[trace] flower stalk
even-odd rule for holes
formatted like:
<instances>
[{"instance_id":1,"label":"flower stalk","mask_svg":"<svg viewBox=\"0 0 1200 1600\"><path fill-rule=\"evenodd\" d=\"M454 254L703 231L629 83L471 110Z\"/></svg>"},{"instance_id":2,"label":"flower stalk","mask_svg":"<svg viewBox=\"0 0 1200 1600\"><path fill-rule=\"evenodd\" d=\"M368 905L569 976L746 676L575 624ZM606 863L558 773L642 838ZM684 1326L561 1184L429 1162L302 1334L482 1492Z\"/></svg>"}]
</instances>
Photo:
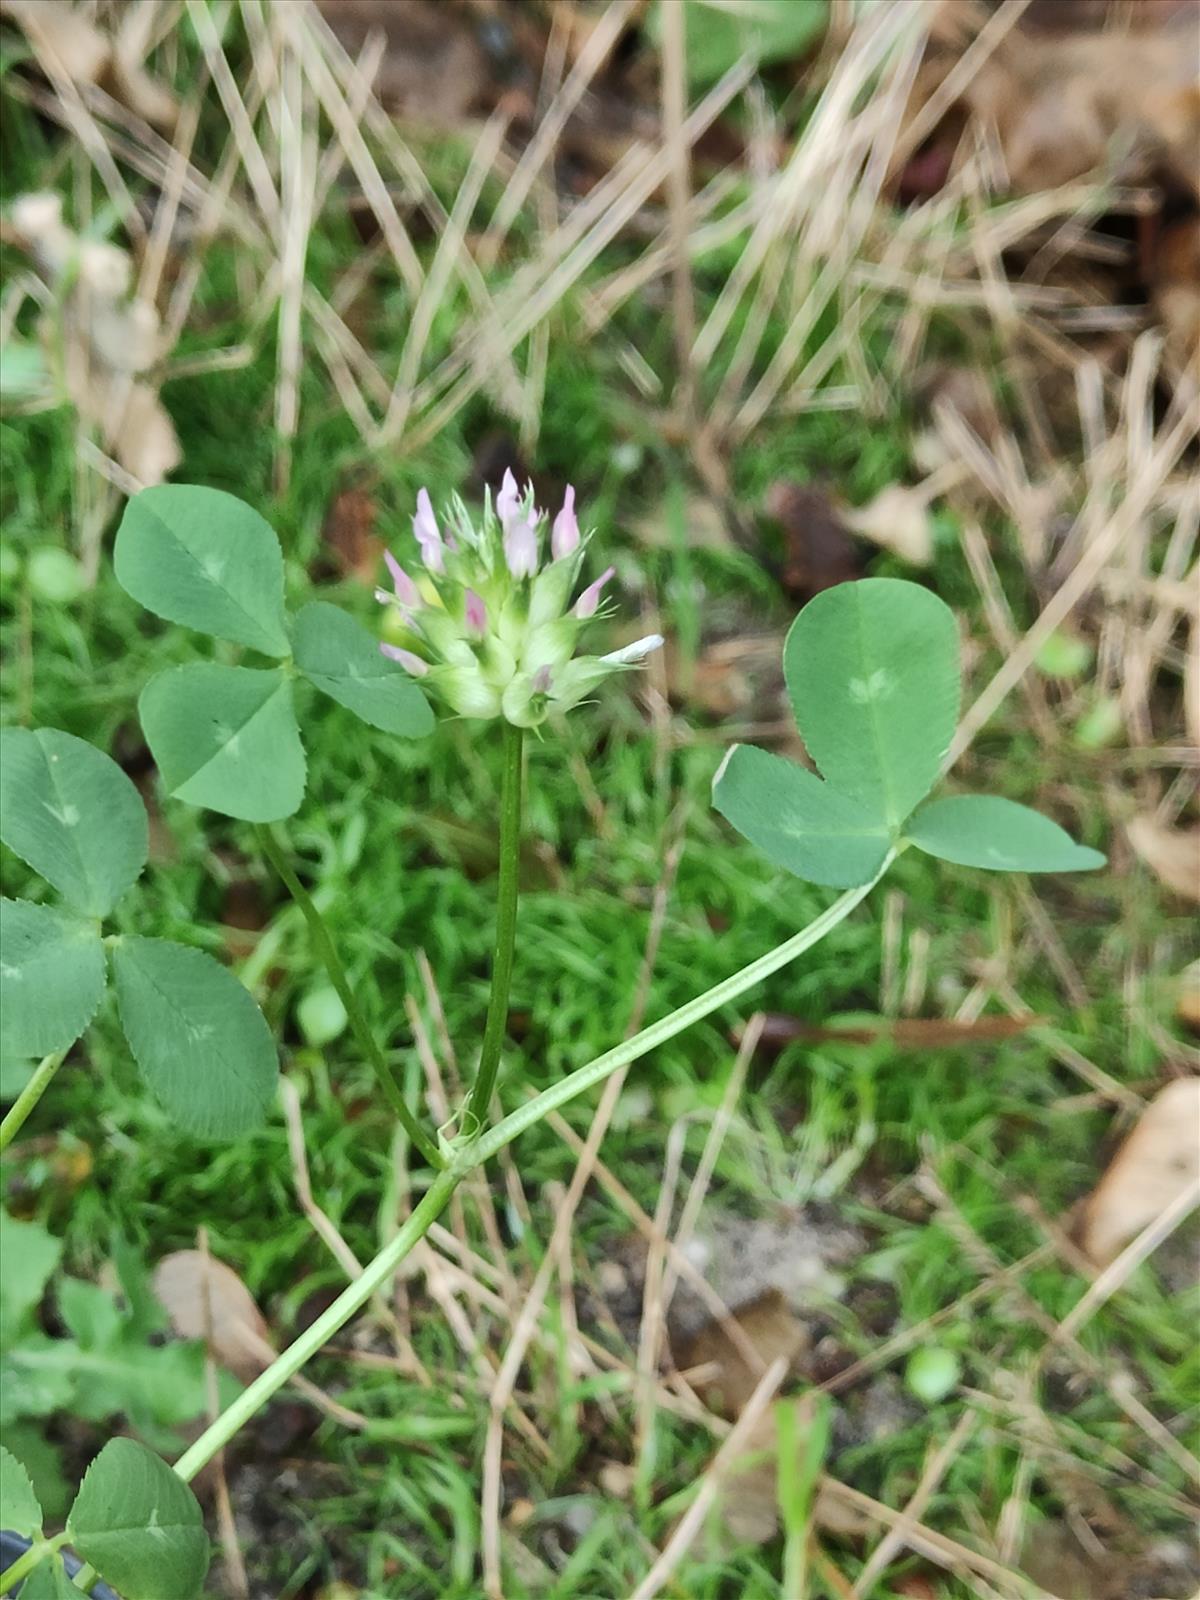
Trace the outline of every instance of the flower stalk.
<instances>
[{"instance_id":1,"label":"flower stalk","mask_svg":"<svg viewBox=\"0 0 1200 1600\"><path fill-rule=\"evenodd\" d=\"M503 768L501 792L497 921L489 1003L479 1066L466 1107L464 1132L470 1137L479 1135L487 1125L505 1036L514 953L518 903L522 801L523 729L507 722L503 729Z\"/></svg>"},{"instance_id":2,"label":"flower stalk","mask_svg":"<svg viewBox=\"0 0 1200 1600\"><path fill-rule=\"evenodd\" d=\"M812 947L842 922L869 893L894 859L890 854L870 883L847 891L814 921L762 957L539 1094L478 1137L462 1141L395 1236L319 1318L215 1420L175 1464L175 1472L189 1482L270 1399L297 1372L378 1292L442 1213L458 1186L469 1174L539 1120L621 1068L627 1066L714 1011L738 997Z\"/></svg>"}]
</instances>

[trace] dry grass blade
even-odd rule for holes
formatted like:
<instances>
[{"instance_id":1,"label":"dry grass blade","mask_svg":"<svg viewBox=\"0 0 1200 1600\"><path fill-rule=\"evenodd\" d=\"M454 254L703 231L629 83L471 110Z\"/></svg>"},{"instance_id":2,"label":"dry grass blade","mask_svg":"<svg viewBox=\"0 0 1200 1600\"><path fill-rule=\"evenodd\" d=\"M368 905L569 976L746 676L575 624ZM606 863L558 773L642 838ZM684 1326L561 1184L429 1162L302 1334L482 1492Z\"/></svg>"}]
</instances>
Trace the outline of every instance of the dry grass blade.
<instances>
[{"instance_id":1,"label":"dry grass blade","mask_svg":"<svg viewBox=\"0 0 1200 1600\"><path fill-rule=\"evenodd\" d=\"M213 1265L209 1251L207 1230L201 1226L197 1235L197 1251L179 1252L178 1256L195 1255L200 1269L202 1314L195 1336L202 1337L205 1345L205 1382L207 1415L210 1426L220 1413L220 1400L214 1348L216 1343L213 1312ZM220 1451L212 1462L219 1536L226 1575L234 1600L249 1600L249 1583L242 1555L224 1464L224 1451ZM163 1300L163 1266L161 1262L155 1274L155 1293ZM256 1316L257 1308L247 1293L247 1299ZM240 1280L230 1273L241 1289Z\"/></svg>"},{"instance_id":2,"label":"dry grass blade","mask_svg":"<svg viewBox=\"0 0 1200 1600\"><path fill-rule=\"evenodd\" d=\"M1200 1178L1181 1189L1163 1209L1099 1275L1054 1332L1055 1339L1061 1342L1073 1339L1078 1331L1095 1312L1122 1288L1132 1274L1200 1204Z\"/></svg>"},{"instance_id":3,"label":"dry grass blade","mask_svg":"<svg viewBox=\"0 0 1200 1600\"><path fill-rule=\"evenodd\" d=\"M547 107L508 180L487 228L479 256L480 268L486 270L494 264L514 222L543 169L554 153L564 128L624 31L640 0L613 0L592 28L566 79Z\"/></svg>"},{"instance_id":4,"label":"dry grass blade","mask_svg":"<svg viewBox=\"0 0 1200 1600\"><path fill-rule=\"evenodd\" d=\"M697 1494L658 1558L637 1588L630 1600L653 1600L670 1580L694 1543L718 1497L724 1480L741 1457L788 1371L789 1363L780 1357L771 1364L758 1383L739 1420L720 1448L701 1480Z\"/></svg>"},{"instance_id":5,"label":"dry grass blade","mask_svg":"<svg viewBox=\"0 0 1200 1600\"><path fill-rule=\"evenodd\" d=\"M919 1525L920 1519L946 1473L966 1444L978 1421L973 1412L967 1410L959 1419L949 1436L929 1457L915 1489L901 1513L900 1519L889 1528L869 1557L853 1586L853 1593L857 1598L868 1595L897 1553L904 1548L908 1535Z\"/></svg>"},{"instance_id":6,"label":"dry grass blade","mask_svg":"<svg viewBox=\"0 0 1200 1600\"><path fill-rule=\"evenodd\" d=\"M276 388L275 421L279 441L274 474L277 491L285 491L290 473L290 447L299 423L299 387L303 356L302 333L306 259L313 221L318 159L316 119L308 105L299 52L292 44L293 22L286 7L272 14L279 41L277 64L279 75L278 104L282 207L280 217L282 235L279 246L278 374Z\"/></svg>"},{"instance_id":7,"label":"dry grass blade","mask_svg":"<svg viewBox=\"0 0 1200 1600\"><path fill-rule=\"evenodd\" d=\"M508 126L508 115L499 110L488 120L477 142L413 311L400 359L397 377L375 442L382 446L399 439L407 422L427 341L459 256L464 252L464 238L486 179L493 169Z\"/></svg>"},{"instance_id":8,"label":"dry grass blade","mask_svg":"<svg viewBox=\"0 0 1200 1600\"><path fill-rule=\"evenodd\" d=\"M687 9L680 4L662 8L663 47L661 68L664 140L671 157L668 185L669 232L672 256L672 315L678 373L677 408L691 426L694 406L692 351L695 334L695 305L688 246L688 211L691 184L690 150L684 134L686 106L686 47Z\"/></svg>"},{"instance_id":9,"label":"dry grass blade","mask_svg":"<svg viewBox=\"0 0 1200 1600\"><path fill-rule=\"evenodd\" d=\"M1161 342L1147 333L1136 342L1122 395L1122 413L1128 425L1127 471L1122 475L1120 503L1108 506L1104 522L1092 528L1087 544L1076 548L1073 563L1031 627L962 717L948 759L957 760L1030 668L1046 641L1099 582L1106 567L1136 533L1144 518L1165 493L1167 482L1195 437L1200 423L1200 403L1181 389L1157 433L1150 432L1154 413L1153 386ZM1089 507L1085 502L1075 528L1088 526Z\"/></svg>"}]
</instances>

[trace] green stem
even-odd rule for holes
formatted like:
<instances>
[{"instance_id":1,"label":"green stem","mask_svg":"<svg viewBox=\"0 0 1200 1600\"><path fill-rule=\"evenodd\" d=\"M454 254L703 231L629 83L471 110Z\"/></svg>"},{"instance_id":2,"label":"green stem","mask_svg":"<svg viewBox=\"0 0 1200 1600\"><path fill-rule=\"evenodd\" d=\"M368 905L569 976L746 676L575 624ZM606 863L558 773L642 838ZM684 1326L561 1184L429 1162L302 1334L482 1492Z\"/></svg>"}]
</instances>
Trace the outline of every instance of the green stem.
<instances>
[{"instance_id":1,"label":"green stem","mask_svg":"<svg viewBox=\"0 0 1200 1600\"><path fill-rule=\"evenodd\" d=\"M386 1282L409 1252L424 1237L466 1175L547 1114L740 995L814 945L849 915L873 888L893 859L890 855L872 883L845 892L821 916L777 948L532 1099L474 1141L463 1145L453 1165L439 1174L397 1234L310 1328L275 1360L199 1438L174 1466L186 1482L202 1469L257 1412Z\"/></svg>"},{"instance_id":2,"label":"green stem","mask_svg":"<svg viewBox=\"0 0 1200 1600\"><path fill-rule=\"evenodd\" d=\"M479 1067L466 1105L466 1132L477 1131L487 1126L506 1030L515 941L519 888L519 860L522 806L522 768L523 730L507 722L503 724L503 767L500 810L499 875L495 947L487 1017Z\"/></svg>"},{"instance_id":3,"label":"green stem","mask_svg":"<svg viewBox=\"0 0 1200 1600\"><path fill-rule=\"evenodd\" d=\"M46 1056L38 1065L29 1081L0 1123L0 1152L8 1147L38 1103L67 1054L65 1050Z\"/></svg>"},{"instance_id":4,"label":"green stem","mask_svg":"<svg viewBox=\"0 0 1200 1600\"><path fill-rule=\"evenodd\" d=\"M481 1136L472 1154L481 1164L552 1111L598 1083L618 1069L629 1064L750 989L812 947L842 921L869 893L893 859L891 854L872 882L844 893L829 908L805 928L762 957L586 1065L522 1105Z\"/></svg>"},{"instance_id":5,"label":"green stem","mask_svg":"<svg viewBox=\"0 0 1200 1600\"><path fill-rule=\"evenodd\" d=\"M391 1108L416 1146L430 1165L437 1169L445 1167L445 1160L431 1135L422 1128L405 1100L402 1090L358 1003L324 918L292 868L286 854L269 828L259 823L256 829L262 847L306 920L314 945L343 1004L360 1050L372 1067Z\"/></svg>"},{"instance_id":6,"label":"green stem","mask_svg":"<svg viewBox=\"0 0 1200 1600\"><path fill-rule=\"evenodd\" d=\"M79 1569L72 1581L74 1587L89 1594L98 1577L96 1570L88 1563Z\"/></svg>"},{"instance_id":7,"label":"green stem","mask_svg":"<svg viewBox=\"0 0 1200 1600\"><path fill-rule=\"evenodd\" d=\"M254 1380L177 1461L173 1470L186 1481L190 1481L309 1359L387 1282L405 1256L418 1244L443 1211L453 1193L475 1164L473 1160L442 1170L392 1239L326 1311L255 1380Z\"/></svg>"},{"instance_id":8,"label":"green stem","mask_svg":"<svg viewBox=\"0 0 1200 1600\"><path fill-rule=\"evenodd\" d=\"M33 1571L67 1542L68 1534L64 1532L51 1539L44 1539L33 1542L28 1550L0 1574L0 1595L6 1595L20 1581Z\"/></svg>"}]
</instances>

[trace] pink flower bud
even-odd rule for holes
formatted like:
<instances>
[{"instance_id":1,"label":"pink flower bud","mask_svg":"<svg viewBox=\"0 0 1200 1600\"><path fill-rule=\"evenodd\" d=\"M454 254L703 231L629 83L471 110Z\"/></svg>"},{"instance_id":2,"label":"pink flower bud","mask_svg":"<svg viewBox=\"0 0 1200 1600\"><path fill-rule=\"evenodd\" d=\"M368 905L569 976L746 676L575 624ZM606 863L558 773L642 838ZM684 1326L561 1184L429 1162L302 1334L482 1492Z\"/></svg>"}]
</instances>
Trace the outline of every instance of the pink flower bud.
<instances>
[{"instance_id":1,"label":"pink flower bud","mask_svg":"<svg viewBox=\"0 0 1200 1600\"><path fill-rule=\"evenodd\" d=\"M417 496L417 511L412 520L413 531L421 548L425 564L430 571L440 574L444 569L444 555L442 541L427 489L421 488Z\"/></svg>"},{"instance_id":2,"label":"pink flower bud","mask_svg":"<svg viewBox=\"0 0 1200 1600\"><path fill-rule=\"evenodd\" d=\"M602 573L600 577L585 589L575 604L574 615L581 620L585 620L594 615L597 610L602 590L615 573L615 568L611 566Z\"/></svg>"},{"instance_id":3,"label":"pink flower bud","mask_svg":"<svg viewBox=\"0 0 1200 1600\"><path fill-rule=\"evenodd\" d=\"M380 650L383 655L399 664L408 672L415 677L423 677L429 670L428 663L412 652L403 648L385 642L380 644Z\"/></svg>"},{"instance_id":4,"label":"pink flower bud","mask_svg":"<svg viewBox=\"0 0 1200 1600\"><path fill-rule=\"evenodd\" d=\"M552 679L551 665L547 664L539 668L533 676L532 684L535 692L541 694L546 694L550 691Z\"/></svg>"},{"instance_id":5,"label":"pink flower bud","mask_svg":"<svg viewBox=\"0 0 1200 1600\"><path fill-rule=\"evenodd\" d=\"M537 535L533 523L521 517L507 528L504 537L505 558L510 572L517 578L530 577L536 572L538 561Z\"/></svg>"},{"instance_id":6,"label":"pink flower bud","mask_svg":"<svg viewBox=\"0 0 1200 1600\"><path fill-rule=\"evenodd\" d=\"M487 624L487 612L484 600L473 590L467 589L464 596L465 604L465 619L468 628L481 636L485 632Z\"/></svg>"},{"instance_id":7,"label":"pink flower bud","mask_svg":"<svg viewBox=\"0 0 1200 1600\"><path fill-rule=\"evenodd\" d=\"M390 551L384 550L384 559L392 579L396 599L402 604L410 608L417 608L420 604L420 596L416 585Z\"/></svg>"},{"instance_id":8,"label":"pink flower bud","mask_svg":"<svg viewBox=\"0 0 1200 1600\"><path fill-rule=\"evenodd\" d=\"M565 491L563 506L553 522L551 547L553 558L557 560L572 553L578 547L580 540L580 532L574 509L575 493L573 486L568 485Z\"/></svg>"},{"instance_id":9,"label":"pink flower bud","mask_svg":"<svg viewBox=\"0 0 1200 1600\"><path fill-rule=\"evenodd\" d=\"M507 534L520 509L521 499L517 484L511 469L505 469L501 487L497 494L495 506L503 531Z\"/></svg>"}]
</instances>

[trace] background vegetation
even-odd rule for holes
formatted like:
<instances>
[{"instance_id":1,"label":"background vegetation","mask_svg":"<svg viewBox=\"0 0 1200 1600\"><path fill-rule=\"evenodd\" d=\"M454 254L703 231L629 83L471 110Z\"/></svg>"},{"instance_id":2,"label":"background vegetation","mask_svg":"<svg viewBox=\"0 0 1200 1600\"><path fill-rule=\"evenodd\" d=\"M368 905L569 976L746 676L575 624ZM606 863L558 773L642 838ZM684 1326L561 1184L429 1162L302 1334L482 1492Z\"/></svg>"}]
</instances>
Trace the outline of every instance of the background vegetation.
<instances>
[{"instance_id":1,"label":"background vegetation","mask_svg":"<svg viewBox=\"0 0 1200 1600\"><path fill-rule=\"evenodd\" d=\"M590 1596L1190 1595L1195 1249L1122 1192L1122 1240L1152 1229L1098 1289L1079 1210L1120 1137L1165 1084L1195 1071L1195 757L1185 701L1197 526L1195 410L1166 263L1195 213L1173 144L1146 105L1122 106L1077 169L1027 176L1029 130L984 113L1036 77L1047 40L1016 8L788 5L750 23L717 4L646 5L7 4L3 29L4 419L0 426L5 720L73 731L119 757L152 807L152 865L120 911L130 930L191 941L233 962L281 1037L287 1092L266 1132L220 1147L181 1140L137 1086L114 1020L91 1031L2 1165L8 1216L61 1242L45 1299L25 1297L7 1330L6 1437L52 1505L111 1434L129 1429L168 1454L206 1404L201 1348L167 1344L148 1281L157 1261L198 1244L241 1277L278 1345L304 1327L392 1229L424 1182L377 1100L302 924L239 825L159 802L134 703L151 673L213 647L146 616L112 579L110 535L125 492L165 474L234 491L262 510L284 541L291 599L324 592L370 619L382 545L404 536L417 486L475 495L512 463L551 501L568 480L619 568L614 645L657 626L670 644L632 696L623 682L533 748L507 1106L786 937L829 897L771 871L708 807L709 780L730 739L784 740L778 648L798 603L824 585L865 571L923 579L959 612L967 674L962 780L1041 807L1111 858L1106 873L1032 883L949 869L913 852L833 940L754 999L766 1019L715 1017L639 1065L615 1102L565 1245L538 1279L597 1104L531 1132L465 1200L407 1277L239 1441L207 1489L224 1555L212 1592L280 1597L421 1596ZM416 745L387 740L328 704L308 720L309 797L287 836L392 1055L436 1115L478 1047L491 934L498 742L461 722ZM665 1340L661 1240L685 1219L754 1341L788 1340L812 1460L839 1483L810 1527L811 1481L741 1480L760 1537L733 1538L718 1508L661 1589L640 1588L729 1431L712 1371ZM1093 33L1053 41L1060 103L1076 107L1087 83ZM1148 51L1178 51L1172 21L1118 40L1132 83ZM31 1389L27 1352L74 1341ZM6 1283L39 1239L21 1231L5 1246ZM5 892L41 892L6 852Z\"/></svg>"}]
</instances>

